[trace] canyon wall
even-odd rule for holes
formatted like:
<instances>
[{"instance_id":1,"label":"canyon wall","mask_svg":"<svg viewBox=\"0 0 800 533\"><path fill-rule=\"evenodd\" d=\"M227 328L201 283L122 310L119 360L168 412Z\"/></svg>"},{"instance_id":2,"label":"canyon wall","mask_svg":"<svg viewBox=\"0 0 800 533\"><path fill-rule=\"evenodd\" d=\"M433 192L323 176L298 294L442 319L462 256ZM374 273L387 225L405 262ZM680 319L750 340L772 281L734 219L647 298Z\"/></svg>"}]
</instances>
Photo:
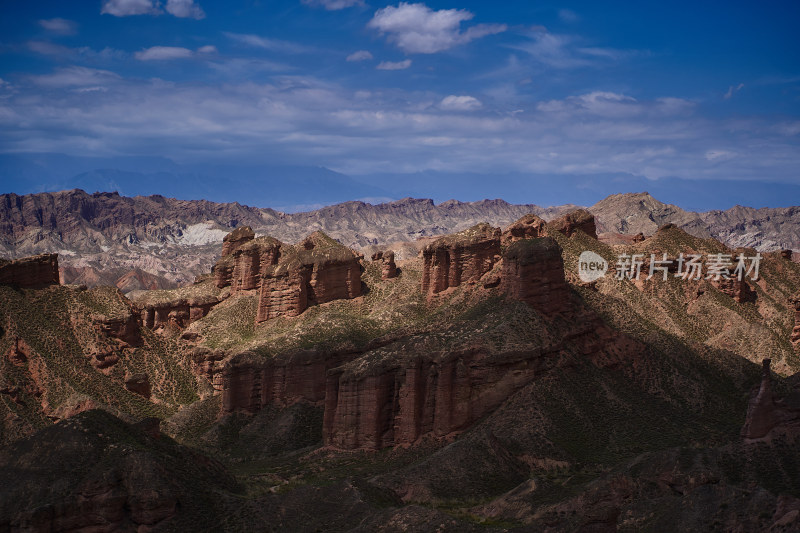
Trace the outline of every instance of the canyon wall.
<instances>
[{"instance_id":1,"label":"canyon wall","mask_svg":"<svg viewBox=\"0 0 800 533\"><path fill-rule=\"evenodd\" d=\"M490 271L496 262L500 259L501 243L501 230L483 222L459 233L440 238L425 247L422 252L423 260L423 274L421 286L422 291L430 297L451 287L456 287L463 283L475 283L485 274Z\"/></svg>"},{"instance_id":2,"label":"canyon wall","mask_svg":"<svg viewBox=\"0 0 800 533\"><path fill-rule=\"evenodd\" d=\"M504 291L511 297L526 302L543 314L552 314L565 311L569 306L569 288L564 275L564 268L560 247L556 241L548 236L543 238L519 240L508 246L503 255L501 285Z\"/></svg>"},{"instance_id":3,"label":"canyon wall","mask_svg":"<svg viewBox=\"0 0 800 533\"><path fill-rule=\"evenodd\" d=\"M21 288L39 288L59 284L58 254L43 254L10 261L0 259L0 284L15 286Z\"/></svg>"}]
</instances>

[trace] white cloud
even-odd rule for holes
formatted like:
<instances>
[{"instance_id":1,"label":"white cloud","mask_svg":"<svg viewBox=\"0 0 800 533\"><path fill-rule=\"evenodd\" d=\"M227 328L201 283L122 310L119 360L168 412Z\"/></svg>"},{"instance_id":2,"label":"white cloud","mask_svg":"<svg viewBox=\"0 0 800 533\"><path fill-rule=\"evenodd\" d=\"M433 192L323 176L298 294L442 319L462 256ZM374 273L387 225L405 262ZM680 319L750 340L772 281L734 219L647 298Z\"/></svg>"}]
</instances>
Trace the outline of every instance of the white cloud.
<instances>
[{"instance_id":1,"label":"white cloud","mask_svg":"<svg viewBox=\"0 0 800 533\"><path fill-rule=\"evenodd\" d=\"M216 47L212 45L206 45L197 49L197 52L203 54L216 54L218 51Z\"/></svg>"},{"instance_id":2,"label":"white cloud","mask_svg":"<svg viewBox=\"0 0 800 533\"><path fill-rule=\"evenodd\" d=\"M359 50L347 56L346 61L351 62L356 62L361 61L373 59L373 55L369 51L365 50Z\"/></svg>"},{"instance_id":3,"label":"white cloud","mask_svg":"<svg viewBox=\"0 0 800 533\"><path fill-rule=\"evenodd\" d=\"M566 174L623 172L637 175L735 179L759 176L796 183L800 159L800 125L791 117L778 129L773 117L728 119L706 118L696 111L696 105L677 98L642 99L618 92L598 91L547 102L539 109L533 101L516 95L511 102L484 100L479 112L453 112L443 101L469 103L461 93L344 86L310 77L273 75L261 84L248 75L241 83L166 82L159 80L123 79L109 71L70 66L45 76L19 78L7 96L0 90L0 127L5 151L65 152L80 155L163 155L181 162L228 158L243 162L296 161L359 174L384 171L413 172L428 169L457 172ZM251 65L242 65L246 73L252 73Z\"/></svg>"},{"instance_id":4,"label":"white cloud","mask_svg":"<svg viewBox=\"0 0 800 533\"><path fill-rule=\"evenodd\" d=\"M735 93L739 91L744 87L744 83L739 83L739 84L735 86L731 85L728 90L723 96L724 99L730 99Z\"/></svg>"},{"instance_id":5,"label":"white cloud","mask_svg":"<svg viewBox=\"0 0 800 533\"><path fill-rule=\"evenodd\" d=\"M384 61L378 64L375 68L379 70L401 70L409 68L412 64L412 60L407 59L399 62Z\"/></svg>"},{"instance_id":6,"label":"white cloud","mask_svg":"<svg viewBox=\"0 0 800 533\"><path fill-rule=\"evenodd\" d=\"M110 71L77 66L72 66L57 69L53 74L35 76L31 77L32 81L36 84L42 86L55 88L89 86L102 86L106 84L118 82L122 79L118 74Z\"/></svg>"},{"instance_id":7,"label":"white cloud","mask_svg":"<svg viewBox=\"0 0 800 533\"><path fill-rule=\"evenodd\" d=\"M165 8L168 13L180 18L191 18L199 20L205 18L205 14L201 7L193 2L195 0L167 0Z\"/></svg>"},{"instance_id":8,"label":"white cloud","mask_svg":"<svg viewBox=\"0 0 800 533\"><path fill-rule=\"evenodd\" d=\"M445 110L460 111L471 111L479 108L483 105L479 100L471 96L464 95L464 96L450 95L444 98L443 98L439 107Z\"/></svg>"},{"instance_id":9,"label":"white cloud","mask_svg":"<svg viewBox=\"0 0 800 533\"><path fill-rule=\"evenodd\" d=\"M378 10L368 24L369 28L375 29L386 35L389 41L408 53L435 53L489 35L505 31L508 27L498 24L484 24L473 26L462 32L460 27L461 23L472 19L474 14L464 9L447 9L435 11L421 3L413 4L402 2L397 6L389 6Z\"/></svg>"},{"instance_id":10,"label":"white cloud","mask_svg":"<svg viewBox=\"0 0 800 533\"><path fill-rule=\"evenodd\" d=\"M161 13L156 0L105 0L102 5L101 14L108 14L119 17L134 15L155 14Z\"/></svg>"},{"instance_id":11,"label":"white cloud","mask_svg":"<svg viewBox=\"0 0 800 533\"><path fill-rule=\"evenodd\" d=\"M193 52L186 48L181 47L159 46L155 46L135 53L135 58L141 61L156 60L169 60L187 58L192 56Z\"/></svg>"},{"instance_id":12,"label":"white cloud","mask_svg":"<svg viewBox=\"0 0 800 533\"><path fill-rule=\"evenodd\" d=\"M74 35L77 30L77 24L73 21L61 18L54 18L50 19L38 20L39 25L50 32L60 35Z\"/></svg>"},{"instance_id":13,"label":"white cloud","mask_svg":"<svg viewBox=\"0 0 800 533\"><path fill-rule=\"evenodd\" d=\"M339 10L356 6L364 5L363 0L302 0L302 3L310 6L321 7L325 8L327 10Z\"/></svg>"},{"instance_id":14,"label":"white cloud","mask_svg":"<svg viewBox=\"0 0 800 533\"><path fill-rule=\"evenodd\" d=\"M303 53L314 53L314 49L293 42L263 37L252 34L241 34L229 32L224 32L224 35L233 40L251 47L260 48L273 51L298 54Z\"/></svg>"}]
</instances>

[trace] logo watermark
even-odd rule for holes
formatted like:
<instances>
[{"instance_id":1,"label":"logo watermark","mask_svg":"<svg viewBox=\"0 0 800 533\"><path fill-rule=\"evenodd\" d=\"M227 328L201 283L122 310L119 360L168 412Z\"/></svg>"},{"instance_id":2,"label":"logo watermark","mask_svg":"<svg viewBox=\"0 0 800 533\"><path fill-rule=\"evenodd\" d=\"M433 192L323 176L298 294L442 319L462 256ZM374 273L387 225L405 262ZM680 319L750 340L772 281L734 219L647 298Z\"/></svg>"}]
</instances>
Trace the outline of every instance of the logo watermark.
<instances>
[{"instance_id":1,"label":"logo watermark","mask_svg":"<svg viewBox=\"0 0 800 533\"><path fill-rule=\"evenodd\" d=\"M581 280L588 283L605 276L608 269L608 263L603 257L596 253L591 251L583 251L579 257L578 266L579 264L579 276Z\"/></svg>"},{"instance_id":2,"label":"logo watermark","mask_svg":"<svg viewBox=\"0 0 800 533\"><path fill-rule=\"evenodd\" d=\"M704 262L701 254L679 254L678 258L670 259L665 252L661 257L651 254L647 262L644 254L619 254L615 266L615 279L639 280L642 275L646 275L645 279L649 280L656 277L666 281L671 273L673 277L688 280L699 280L703 279L716 281L734 279L741 281L748 276L754 281L759 280L759 269L762 258L759 252L754 256L746 256L740 253L735 259L732 254L715 253L706 255ZM591 251L585 251L580 254L578 262L578 275L583 282L591 282L604 277L608 270L608 262L601 256Z\"/></svg>"}]
</instances>

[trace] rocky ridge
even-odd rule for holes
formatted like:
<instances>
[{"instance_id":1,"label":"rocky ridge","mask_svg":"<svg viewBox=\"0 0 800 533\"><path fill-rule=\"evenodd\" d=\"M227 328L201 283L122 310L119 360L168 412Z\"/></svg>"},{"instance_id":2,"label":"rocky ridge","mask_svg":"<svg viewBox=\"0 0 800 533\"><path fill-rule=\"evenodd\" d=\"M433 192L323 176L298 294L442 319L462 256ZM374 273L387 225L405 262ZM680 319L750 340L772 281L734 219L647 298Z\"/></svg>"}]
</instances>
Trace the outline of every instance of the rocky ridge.
<instances>
[{"instance_id":1,"label":"rocky ridge","mask_svg":"<svg viewBox=\"0 0 800 533\"><path fill-rule=\"evenodd\" d=\"M487 220L502 226L530 213L549 221L575 209L575 205L544 208L533 205L512 205L498 199L467 203L451 201L435 204L430 200L406 199L379 205L349 202L305 213L286 214L274 210L202 201L181 201L158 196L127 198L114 193L88 194L79 190L24 195L0 194L0 254L13 258L45 253L60 253L63 282L89 285L114 284L125 292L138 289L169 288L189 283L198 275L208 271L219 259L218 241L236 227L249 226L259 235L267 234L285 242L297 242L313 231L322 231L351 248L372 253L375 247L392 250L403 259L416 240L461 231ZM599 230L609 238L630 239L637 234L650 235L662 224L672 222L701 238L714 237L733 247L748 246L764 251L779 248L800 250L800 230L797 226L797 208L755 209L736 207L726 211L691 213L659 202L645 193L611 196L588 209L596 216Z\"/></svg>"}]
</instances>

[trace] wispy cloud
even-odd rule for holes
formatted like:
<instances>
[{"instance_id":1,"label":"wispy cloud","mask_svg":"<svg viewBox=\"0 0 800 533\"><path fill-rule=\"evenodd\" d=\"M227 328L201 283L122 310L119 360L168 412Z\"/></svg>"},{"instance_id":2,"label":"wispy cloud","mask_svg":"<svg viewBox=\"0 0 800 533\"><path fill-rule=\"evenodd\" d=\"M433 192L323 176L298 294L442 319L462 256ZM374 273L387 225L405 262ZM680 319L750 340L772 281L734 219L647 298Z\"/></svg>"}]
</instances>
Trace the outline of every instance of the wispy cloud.
<instances>
[{"instance_id":1,"label":"wispy cloud","mask_svg":"<svg viewBox=\"0 0 800 533\"><path fill-rule=\"evenodd\" d=\"M742 83L737 84L739 85L732 85L728 88L727 92L723 95L723 99L728 99L732 98L732 96L743 88L744 88L744 84Z\"/></svg>"},{"instance_id":2,"label":"wispy cloud","mask_svg":"<svg viewBox=\"0 0 800 533\"><path fill-rule=\"evenodd\" d=\"M409 53L436 53L488 35L500 33L506 30L507 26L503 24L480 24L461 31L461 23L472 19L475 14L463 9L446 9L435 11L421 3L411 4L402 2L397 6L389 6L378 10L368 24L368 27L379 31L400 48Z\"/></svg>"},{"instance_id":3,"label":"wispy cloud","mask_svg":"<svg viewBox=\"0 0 800 533\"><path fill-rule=\"evenodd\" d=\"M130 16L134 15L157 14L161 12L159 8L157 0L105 0L102 5L101 14L108 14L119 17Z\"/></svg>"},{"instance_id":4,"label":"wispy cloud","mask_svg":"<svg viewBox=\"0 0 800 533\"><path fill-rule=\"evenodd\" d=\"M212 45L206 45L198 48L196 52L184 47L156 46L145 49L135 53L134 56L137 60L143 61L160 60L167 60L184 59L200 55L210 55L218 53L216 47Z\"/></svg>"},{"instance_id":5,"label":"wispy cloud","mask_svg":"<svg viewBox=\"0 0 800 533\"><path fill-rule=\"evenodd\" d=\"M38 21L39 25L48 31L58 35L73 35L77 33L77 24L73 21L61 18L53 18L51 19L43 19Z\"/></svg>"},{"instance_id":6,"label":"wispy cloud","mask_svg":"<svg viewBox=\"0 0 800 533\"><path fill-rule=\"evenodd\" d=\"M141 61L158 60L169 60L187 58L192 56L193 54L192 50L182 47L160 46L154 46L135 53L135 58Z\"/></svg>"},{"instance_id":7,"label":"wispy cloud","mask_svg":"<svg viewBox=\"0 0 800 533\"><path fill-rule=\"evenodd\" d=\"M373 55L369 51L365 50L359 50L347 56L346 61L351 62L356 62L368 60L372 59Z\"/></svg>"},{"instance_id":8,"label":"wispy cloud","mask_svg":"<svg viewBox=\"0 0 800 533\"><path fill-rule=\"evenodd\" d=\"M449 95L442 99L439 106L442 109L450 111L470 111L478 109L482 107L482 103L474 97L466 95L459 96L453 95Z\"/></svg>"},{"instance_id":9,"label":"wispy cloud","mask_svg":"<svg viewBox=\"0 0 800 533\"><path fill-rule=\"evenodd\" d=\"M30 78L36 85L53 88L59 88L95 86L101 86L112 83L116 83L122 79L118 74L107 70L95 69L79 66L71 66L69 67L59 68L52 74L33 76Z\"/></svg>"},{"instance_id":10,"label":"wispy cloud","mask_svg":"<svg viewBox=\"0 0 800 533\"><path fill-rule=\"evenodd\" d=\"M364 0L302 0L302 3L314 7L322 7L327 10L339 10L356 6L364 6Z\"/></svg>"},{"instance_id":11,"label":"wispy cloud","mask_svg":"<svg viewBox=\"0 0 800 533\"><path fill-rule=\"evenodd\" d=\"M264 49L272 51L295 54L312 53L317 51L313 48L294 42L264 37L253 34L243 34L228 32L224 32L225 36L237 42L251 47Z\"/></svg>"},{"instance_id":12,"label":"wispy cloud","mask_svg":"<svg viewBox=\"0 0 800 533\"><path fill-rule=\"evenodd\" d=\"M572 10L564 8L559 10L558 15L561 20L568 23L572 23L576 22L581 19L576 12Z\"/></svg>"},{"instance_id":13,"label":"wispy cloud","mask_svg":"<svg viewBox=\"0 0 800 533\"><path fill-rule=\"evenodd\" d=\"M385 61L379 63L375 68L379 70L402 70L406 69L410 67L412 63L412 59L407 59L402 61L397 62Z\"/></svg>"},{"instance_id":14,"label":"wispy cloud","mask_svg":"<svg viewBox=\"0 0 800 533\"><path fill-rule=\"evenodd\" d=\"M159 0L104 0L101 9L101 14L108 14L119 17L139 15L157 15L162 13L161 4ZM167 13L179 18L186 18L201 19L205 18L205 13L201 7L193 0L167 0L164 8Z\"/></svg>"},{"instance_id":15,"label":"wispy cloud","mask_svg":"<svg viewBox=\"0 0 800 533\"><path fill-rule=\"evenodd\" d=\"M511 48L525 52L535 61L553 68L564 69L599 66L646 53L632 50L626 50L604 47L585 46L582 38L576 36L552 33L541 27L536 27L527 33L528 41L507 45Z\"/></svg>"}]
</instances>

